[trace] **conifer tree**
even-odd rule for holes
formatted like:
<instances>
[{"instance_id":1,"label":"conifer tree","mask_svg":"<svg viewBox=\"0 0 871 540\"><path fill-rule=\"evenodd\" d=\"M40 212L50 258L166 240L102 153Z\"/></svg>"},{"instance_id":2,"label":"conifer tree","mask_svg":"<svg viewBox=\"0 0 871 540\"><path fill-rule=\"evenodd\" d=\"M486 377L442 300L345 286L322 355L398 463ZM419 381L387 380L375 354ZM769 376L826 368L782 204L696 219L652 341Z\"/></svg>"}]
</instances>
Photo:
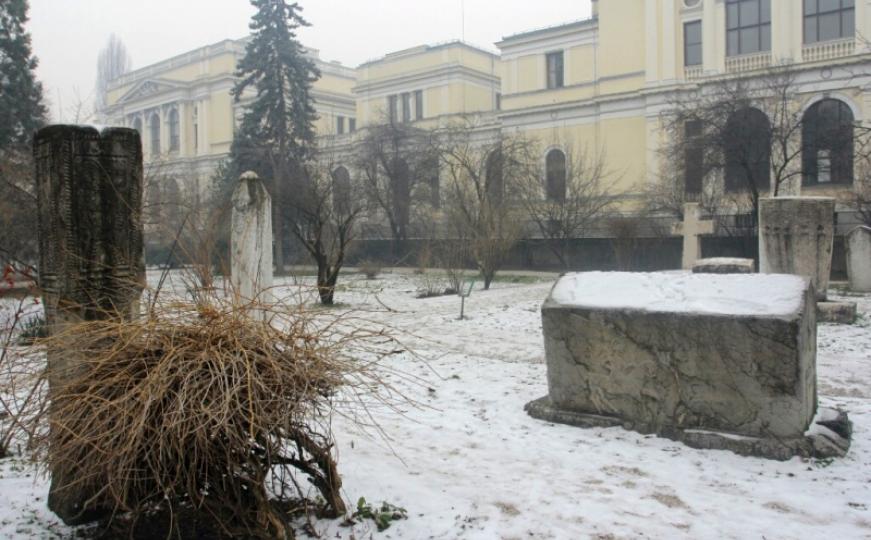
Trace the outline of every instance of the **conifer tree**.
<instances>
[{"instance_id":1,"label":"conifer tree","mask_svg":"<svg viewBox=\"0 0 871 540\"><path fill-rule=\"evenodd\" d=\"M297 39L296 29L311 25L301 16L302 8L296 3L289 3L285 0L250 0L256 11L249 26L253 33L244 57L238 64L236 75L239 79L232 92L236 102L240 101L246 89L252 87L256 89L256 97L246 106L243 118L232 147L230 173L238 178L238 174L247 170L255 170L267 181L273 200L275 243L275 263L280 271L284 264L284 244L291 205L285 201L304 180L306 163L312 158L315 150L314 122L317 118L311 93L312 84L321 76L317 67L305 54L304 48Z\"/></svg>"},{"instance_id":2,"label":"conifer tree","mask_svg":"<svg viewBox=\"0 0 871 540\"><path fill-rule=\"evenodd\" d=\"M23 28L28 19L28 0L3 0L0 4L0 150L6 150L14 146L26 145L34 133L45 121L47 111L43 99L42 85L34 78L38 60L32 55L30 35Z\"/></svg>"}]
</instances>

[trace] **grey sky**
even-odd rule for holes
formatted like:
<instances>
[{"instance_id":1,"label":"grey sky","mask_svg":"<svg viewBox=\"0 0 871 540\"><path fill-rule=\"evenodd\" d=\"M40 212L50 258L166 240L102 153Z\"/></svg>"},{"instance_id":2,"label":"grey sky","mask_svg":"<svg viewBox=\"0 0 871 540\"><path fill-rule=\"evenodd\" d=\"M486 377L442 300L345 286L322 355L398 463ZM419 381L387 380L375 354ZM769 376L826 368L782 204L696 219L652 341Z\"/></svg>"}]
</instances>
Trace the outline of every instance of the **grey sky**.
<instances>
[{"instance_id":1,"label":"grey sky","mask_svg":"<svg viewBox=\"0 0 871 540\"><path fill-rule=\"evenodd\" d=\"M242 37L248 33L247 26L253 9L247 0L30 0L30 28L35 52L40 61L38 76L45 86L54 120L72 121L74 103L91 99L95 81L97 53L113 31L121 38L132 56L134 69L222 39ZM462 7L465 3L465 40L489 48L503 36L530 29L589 17L589 0L300 0L305 15L314 26L300 32L303 43L320 50L322 59L339 61L351 67L389 52L425 43L434 43L460 38L463 30Z\"/></svg>"}]
</instances>

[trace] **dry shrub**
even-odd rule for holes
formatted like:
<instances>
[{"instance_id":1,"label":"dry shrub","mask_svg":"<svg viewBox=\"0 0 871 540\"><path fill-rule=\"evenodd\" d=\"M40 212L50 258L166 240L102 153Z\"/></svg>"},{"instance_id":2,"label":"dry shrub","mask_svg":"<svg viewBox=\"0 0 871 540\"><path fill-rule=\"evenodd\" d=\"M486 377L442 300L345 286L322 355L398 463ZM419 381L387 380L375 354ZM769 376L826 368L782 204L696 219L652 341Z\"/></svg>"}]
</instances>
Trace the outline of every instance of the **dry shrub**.
<instances>
[{"instance_id":1,"label":"dry shrub","mask_svg":"<svg viewBox=\"0 0 871 540\"><path fill-rule=\"evenodd\" d=\"M309 491L298 482L305 477L321 497L320 514L331 518L345 513L328 420L339 400L353 399L358 403L384 386L373 371L379 357L396 351L394 342L379 331L339 330L341 324L312 319L301 312L279 313L263 306L198 305L175 303L132 323L113 320L83 323L47 340L49 354L75 354L79 363L61 388L52 390L49 437L42 443L43 457L55 477L72 479L66 487L78 493L94 494L85 507L136 517L157 511L191 512L208 517L224 534L235 537L292 538L291 519ZM363 361L356 353L369 355Z\"/></svg>"},{"instance_id":2,"label":"dry shrub","mask_svg":"<svg viewBox=\"0 0 871 540\"><path fill-rule=\"evenodd\" d=\"M382 270L381 265L377 262L373 260L368 259L360 262L359 267L360 272L363 273L368 280L374 280L380 274Z\"/></svg>"},{"instance_id":3,"label":"dry shrub","mask_svg":"<svg viewBox=\"0 0 871 540\"><path fill-rule=\"evenodd\" d=\"M13 280L13 275L25 280L30 278L27 272L20 272L7 265L0 280L0 459L17 449L20 453L22 444L27 447L37 432L45 405L44 356L26 346L43 331L42 307L37 299L31 295L37 291L32 283L23 288L18 285L22 282Z\"/></svg>"}]
</instances>

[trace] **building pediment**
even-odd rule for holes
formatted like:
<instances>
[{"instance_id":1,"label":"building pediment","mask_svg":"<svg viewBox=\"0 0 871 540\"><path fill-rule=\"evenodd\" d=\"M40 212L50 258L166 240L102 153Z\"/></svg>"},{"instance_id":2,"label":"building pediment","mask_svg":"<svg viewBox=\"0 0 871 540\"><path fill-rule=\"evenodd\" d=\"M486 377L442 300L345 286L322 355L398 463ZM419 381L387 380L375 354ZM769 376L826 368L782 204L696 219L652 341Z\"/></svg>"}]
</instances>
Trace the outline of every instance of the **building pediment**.
<instances>
[{"instance_id":1,"label":"building pediment","mask_svg":"<svg viewBox=\"0 0 871 540\"><path fill-rule=\"evenodd\" d=\"M141 99L185 87L185 85L177 82L160 79L146 79L136 84L118 100L117 104L124 104L134 102Z\"/></svg>"}]
</instances>

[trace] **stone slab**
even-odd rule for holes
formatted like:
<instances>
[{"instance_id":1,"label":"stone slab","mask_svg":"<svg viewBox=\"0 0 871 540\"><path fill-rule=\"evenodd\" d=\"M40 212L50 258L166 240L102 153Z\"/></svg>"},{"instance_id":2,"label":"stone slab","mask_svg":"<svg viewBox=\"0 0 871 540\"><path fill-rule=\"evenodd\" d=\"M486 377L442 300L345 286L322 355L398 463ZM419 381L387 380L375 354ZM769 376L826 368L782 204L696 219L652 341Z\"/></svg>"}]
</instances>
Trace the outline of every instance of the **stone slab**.
<instances>
[{"instance_id":1,"label":"stone slab","mask_svg":"<svg viewBox=\"0 0 871 540\"><path fill-rule=\"evenodd\" d=\"M561 276L542 308L550 405L562 414L602 416L641 432L665 435L693 430L770 440L803 438L816 412L816 304L810 281L797 276L775 275L660 273L656 274L591 272Z\"/></svg>"},{"instance_id":2,"label":"stone slab","mask_svg":"<svg viewBox=\"0 0 871 540\"><path fill-rule=\"evenodd\" d=\"M724 257L720 258L707 258L696 261L692 266L692 273L722 274L751 274L755 272L755 264L753 259L739 258L729 258Z\"/></svg>"},{"instance_id":3,"label":"stone slab","mask_svg":"<svg viewBox=\"0 0 871 540\"><path fill-rule=\"evenodd\" d=\"M861 226L854 229L847 234L846 241L847 266L850 289L857 292L871 292L871 227Z\"/></svg>"},{"instance_id":4,"label":"stone slab","mask_svg":"<svg viewBox=\"0 0 871 540\"><path fill-rule=\"evenodd\" d=\"M857 313L857 306L856 302L836 301L817 302L817 323L823 323L846 324L855 324Z\"/></svg>"},{"instance_id":5,"label":"stone slab","mask_svg":"<svg viewBox=\"0 0 871 540\"><path fill-rule=\"evenodd\" d=\"M663 431L658 435L681 442L692 448L728 450L740 455L785 461L797 456L820 459L843 457L849 450L852 433L852 425L846 412L829 409L821 409L810 427L801 437L783 438L767 438L740 436L725 432L688 429ZM547 395L546 396L526 404L525 411L532 417L540 420L583 428L603 428L618 427L639 431L633 424L614 417L563 410L554 406Z\"/></svg>"},{"instance_id":6,"label":"stone slab","mask_svg":"<svg viewBox=\"0 0 871 540\"><path fill-rule=\"evenodd\" d=\"M792 274L803 276L811 279L818 300L825 300L830 276L834 237L835 198L826 197L778 197L760 199L759 204L759 249L761 273Z\"/></svg>"}]
</instances>

